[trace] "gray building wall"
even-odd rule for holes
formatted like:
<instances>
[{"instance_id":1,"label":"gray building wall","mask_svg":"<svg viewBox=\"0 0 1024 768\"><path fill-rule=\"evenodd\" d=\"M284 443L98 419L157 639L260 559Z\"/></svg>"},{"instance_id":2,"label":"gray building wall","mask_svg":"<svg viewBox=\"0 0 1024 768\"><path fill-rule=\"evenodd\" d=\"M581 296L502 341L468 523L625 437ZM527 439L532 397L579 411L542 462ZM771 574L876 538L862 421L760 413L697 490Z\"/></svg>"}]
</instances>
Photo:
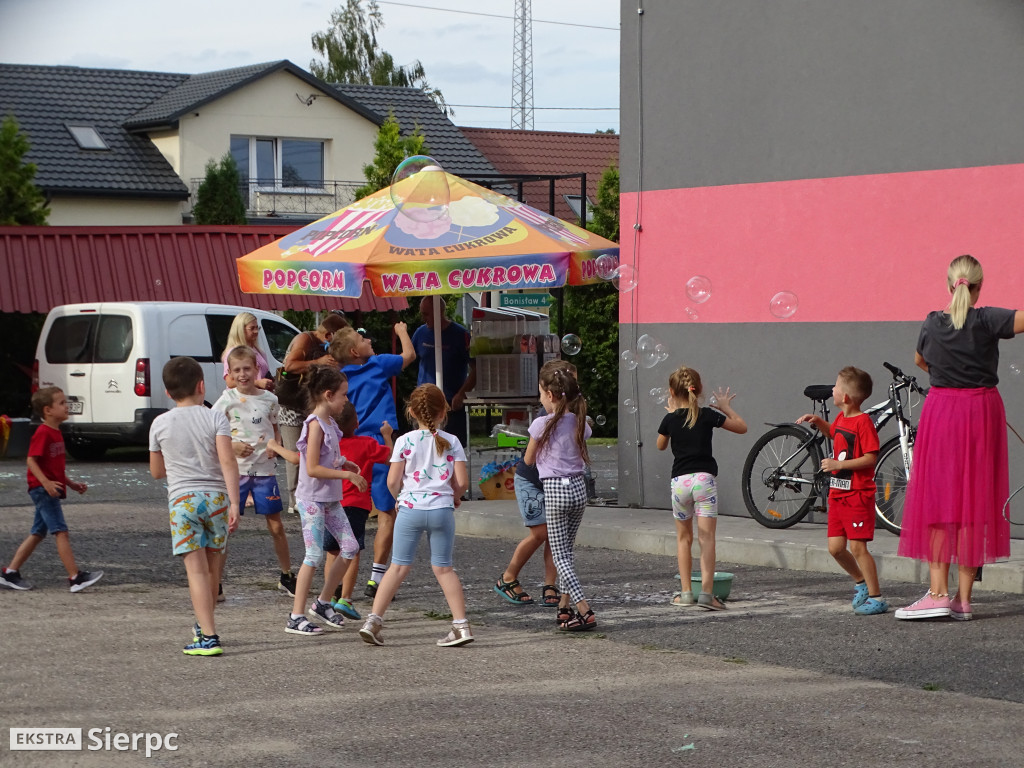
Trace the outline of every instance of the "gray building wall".
<instances>
[{"instance_id":1,"label":"gray building wall","mask_svg":"<svg viewBox=\"0 0 1024 768\"><path fill-rule=\"evenodd\" d=\"M625 254L635 217L635 193L697 187L1024 163L1024 3L1004 0L645 0L622 4L621 107L622 228ZM832 384L839 368L853 363L875 377L874 403L883 397L890 377L881 364L887 360L928 380L912 363L921 318L904 322L766 323L630 323L626 317L619 333L624 350L642 333L654 334L669 347L672 357L652 370L620 371L620 399L633 396L641 406L634 422L620 409L620 499L626 503L668 508L671 455L656 451L656 431L665 410L647 394L651 387L666 387L669 373L681 362L700 370L708 389L729 385L740 394L733 404L751 427L746 436L716 433L715 450L721 466L720 501L723 514L745 514L738 481L744 457L767 423L792 420L810 408L801 391L808 384ZM1010 364L1024 366L1024 338L1002 344L1001 385L1009 422L1024 433L1024 377L1010 373ZM942 285L946 263L961 251L937 255L935 274L906 274L896 262L878 281L905 283L906 294ZM1020 250L991 257L980 254L988 275L1021 274ZM1010 434L1011 491L1024 482L1024 446ZM816 288L856 266L822 260L820 274L808 276ZM659 272L648 267L640 279L659 279ZM883 441L894 433L890 425L879 435ZM1024 510L1012 519L1024 521Z\"/></svg>"}]
</instances>

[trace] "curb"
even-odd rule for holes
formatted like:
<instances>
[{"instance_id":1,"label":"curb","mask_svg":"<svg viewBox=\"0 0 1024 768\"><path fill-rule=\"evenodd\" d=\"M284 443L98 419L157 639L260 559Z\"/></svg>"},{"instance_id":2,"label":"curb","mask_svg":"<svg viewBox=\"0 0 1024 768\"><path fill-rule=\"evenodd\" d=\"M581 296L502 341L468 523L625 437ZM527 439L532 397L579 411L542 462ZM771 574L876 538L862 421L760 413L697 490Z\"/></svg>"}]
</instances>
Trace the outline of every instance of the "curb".
<instances>
[{"instance_id":1,"label":"curb","mask_svg":"<svg viewBox=\"0 0 1024 768\"><path fill-rule=\"evenodd\" d=\"M718 561L788 570L840 574L845 574L828 552L822 529L822 545L718 535L716 539L716 557ZM676 556L676 534L644 523L618 524L584 522L577 536L577 543L584 546L667 556ZM457 534L490 538L522 539L524 532L521 517L488 512L483 509L459 507L455 511ZM873 552L881 581L928 584L928 564L884 552ZM1024 595L1024 564L1012 561L985 565L983 580L975 585L976 591L994 591Z\"/></svg>"}]
</instances>

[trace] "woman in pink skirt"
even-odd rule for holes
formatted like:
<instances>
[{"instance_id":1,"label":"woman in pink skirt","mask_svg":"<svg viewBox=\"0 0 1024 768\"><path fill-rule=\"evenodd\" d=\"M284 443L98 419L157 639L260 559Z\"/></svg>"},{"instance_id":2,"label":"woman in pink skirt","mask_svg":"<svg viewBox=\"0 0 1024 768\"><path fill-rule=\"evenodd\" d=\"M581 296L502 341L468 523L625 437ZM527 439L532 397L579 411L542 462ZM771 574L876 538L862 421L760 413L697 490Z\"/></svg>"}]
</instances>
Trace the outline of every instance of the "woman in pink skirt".
<instances>
[{"instance_id":1,"label":"woman in pink skirt","mask_svg":"<svg viewBox=\"0 0 1024 768\"><path fill-rule=\"evenodd\" d=\"M997 388L998 342L1024 331L1024 311L987 307L976 308L983 280L981 263L967 254L952 261L946 274L951 300L946 310L929 313L922 327L915 356L917 365L930 374L931 387L924 404L916 441L913 468L908 488L898 555L929 562L930 590L914 604L896 611L896 619L917 619L949 616L960 621L972 619L971 590L979 566L1009 557L1009 525L1001 512L1009 493L1006 422L1003 403ZM958 564L959 592L951 601L948 590L950 563Z\"/></svg>"}]
</instances>

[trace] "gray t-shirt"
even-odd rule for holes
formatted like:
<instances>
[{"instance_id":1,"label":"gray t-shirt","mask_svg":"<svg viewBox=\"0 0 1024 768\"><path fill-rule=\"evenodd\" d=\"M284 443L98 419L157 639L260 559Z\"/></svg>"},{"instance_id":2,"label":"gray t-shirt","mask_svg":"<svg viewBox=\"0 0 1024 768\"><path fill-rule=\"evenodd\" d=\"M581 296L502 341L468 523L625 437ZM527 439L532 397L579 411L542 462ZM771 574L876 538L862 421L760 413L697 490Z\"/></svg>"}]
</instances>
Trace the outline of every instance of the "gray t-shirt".
<instances>
[{"instance_id":1,"label":"gray t-shirt","mask_svg":"<svg viewBox=\"0 0 1024 768\"><path fill-rule=\"evenodd\" d=\"M166 470L169 499L186 492L202 491L207 492L227 491L216 448L216 437L220 435L230 437L230 427L227 418L223 412L197 405L177 407L154 418L150 431L150 451L162 453Z\"/></svg>"},{"instance_id":2,"label":"gray t-shirt","mask_svg":"<svg viewBox=\"0 0 1024 768\"><path fill-rule=\"evenodd\" d=\"M916 348L928 365L931 386L966 389L998 385L999 339L1013 338L1015 310L992 307L972 308L968 310L964 326L959 331L954 328L948 314L939 310L929 314L923 324Z\"/></svg>"}]
</instances>

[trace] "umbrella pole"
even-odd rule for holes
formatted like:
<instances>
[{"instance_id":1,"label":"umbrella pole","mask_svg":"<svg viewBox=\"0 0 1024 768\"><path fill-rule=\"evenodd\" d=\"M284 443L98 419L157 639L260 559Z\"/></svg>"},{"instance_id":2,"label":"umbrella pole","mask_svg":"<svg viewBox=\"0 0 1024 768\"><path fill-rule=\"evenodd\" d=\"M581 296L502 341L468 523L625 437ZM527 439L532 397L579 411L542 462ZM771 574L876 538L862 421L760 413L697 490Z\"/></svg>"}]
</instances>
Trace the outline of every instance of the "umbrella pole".
<instances>
[{"instance_id":1,"label":"umbrella pole","mask_svg":"<svg viewBox=\"0 0 1024 768\"><path fill-rule=\"evenodd\" d=\"M441 296L437 295L433 297L434 331L435 384L444 392L442 353L443 353L442 344L442 321Z\"/></svg>"}]
</instances>

